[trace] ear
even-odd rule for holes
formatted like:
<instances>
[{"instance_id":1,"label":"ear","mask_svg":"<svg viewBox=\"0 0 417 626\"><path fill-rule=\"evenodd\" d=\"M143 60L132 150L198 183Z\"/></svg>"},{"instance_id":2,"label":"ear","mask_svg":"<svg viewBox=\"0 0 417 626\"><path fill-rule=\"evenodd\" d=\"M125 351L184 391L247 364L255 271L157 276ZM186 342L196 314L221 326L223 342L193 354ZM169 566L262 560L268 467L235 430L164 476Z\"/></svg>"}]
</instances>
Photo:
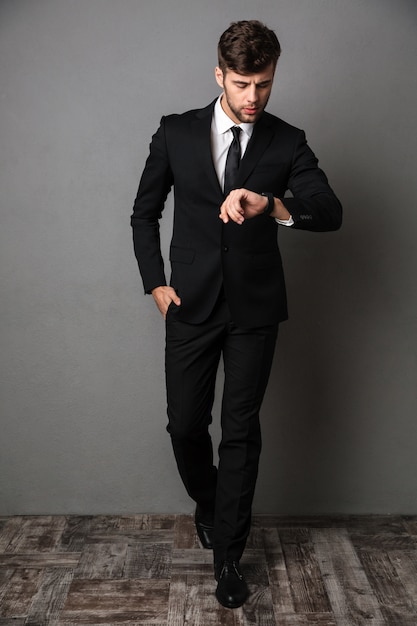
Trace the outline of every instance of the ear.
<instances>
[{"instance_id":1,"label":"ear","mask_svg":"<svg viewBox=\"0 0 417 626\"><path fill-rule=\"evenodd\" d=\"M215 76L217 84L223 89L224 85L224 75L222 70L220 67L216 67L215 70Z\"/></svg>"}]
</instances>

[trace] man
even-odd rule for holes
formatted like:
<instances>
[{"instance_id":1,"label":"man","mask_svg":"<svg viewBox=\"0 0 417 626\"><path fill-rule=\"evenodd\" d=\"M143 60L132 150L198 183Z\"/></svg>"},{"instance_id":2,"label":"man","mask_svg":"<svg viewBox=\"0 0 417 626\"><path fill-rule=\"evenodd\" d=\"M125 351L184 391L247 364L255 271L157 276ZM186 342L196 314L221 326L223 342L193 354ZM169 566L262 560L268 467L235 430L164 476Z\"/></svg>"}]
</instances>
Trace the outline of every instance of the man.
<instances>
[{"instance_id":1,"label":"man","mask_svg":"<svg viewBox=\"0 0 417 626\"><path fill-rule=\"evenodd\" d=\"M287 318L285 285L277 237L278 224L316 231L335 230L341 226L342 209L307 143L303 132L264 111L271 92L280 46L275 33L256 20L233 23L220 37L215 78L223 93L206 108L164 118L151 143L149 156L142 175L132 217L134 247L146 293L151 293L166 322L166 382L168 406L168 427L178 468L188 494L196 503L195 526L203 547L213 548L217 600L226 607L236 608L247 600L248 589L239 564L250 529L251 511L261 445L259 412L270 373L279 323ZM221 354L224 362L224 386L221 415L222 434L218 468L214 467L212 443L209 433L216 375ZM173 185L175 192L174 225L170 248L171 278L167 284L160 247L159 220L168 193ZM283 199L288 188L294 197Z\"/></svg>"}]
</instances>

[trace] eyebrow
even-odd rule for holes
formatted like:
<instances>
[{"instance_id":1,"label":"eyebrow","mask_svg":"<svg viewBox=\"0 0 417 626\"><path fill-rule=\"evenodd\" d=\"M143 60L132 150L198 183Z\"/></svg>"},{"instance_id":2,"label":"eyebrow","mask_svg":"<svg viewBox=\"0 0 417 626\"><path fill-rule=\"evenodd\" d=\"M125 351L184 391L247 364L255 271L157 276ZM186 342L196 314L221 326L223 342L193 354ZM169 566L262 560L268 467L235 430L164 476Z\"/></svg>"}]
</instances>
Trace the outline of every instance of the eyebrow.
<instances>
[{"instance_id":1,"label":"eyebrow","mask_svg":"<svg viewBox=\"0 0 417 626\"><path fill-rule=\"evenodd\" d=\"M247 85L251 83L248 81L242 80L236 79L238 80L233 80L232 82L237 85ZM260 86L260 87L269 85L272 81L272 79L267 79L256 84L256 86Z\"/></svg>"}]
</instances>

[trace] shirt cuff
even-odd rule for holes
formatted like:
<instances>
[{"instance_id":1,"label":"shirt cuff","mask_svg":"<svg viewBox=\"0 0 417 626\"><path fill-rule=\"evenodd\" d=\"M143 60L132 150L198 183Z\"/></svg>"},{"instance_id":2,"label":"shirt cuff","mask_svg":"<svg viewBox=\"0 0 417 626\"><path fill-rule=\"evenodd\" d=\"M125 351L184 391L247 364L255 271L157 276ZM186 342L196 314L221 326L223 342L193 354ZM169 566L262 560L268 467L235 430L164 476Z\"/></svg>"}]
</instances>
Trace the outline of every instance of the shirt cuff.
<instances>
[{"instance_id":1,"label":"shirt cuff","mask_svg":"<svg viewBox=\"0 0 417 626\"><path fill-rule=\"evenodd\" d=\"M294 223L294 221L292 217L288 218L290 219L284 220L283 220L275 218L275 221L279 224L285 226L292 226Z\"/></svg>"}]
</instances>

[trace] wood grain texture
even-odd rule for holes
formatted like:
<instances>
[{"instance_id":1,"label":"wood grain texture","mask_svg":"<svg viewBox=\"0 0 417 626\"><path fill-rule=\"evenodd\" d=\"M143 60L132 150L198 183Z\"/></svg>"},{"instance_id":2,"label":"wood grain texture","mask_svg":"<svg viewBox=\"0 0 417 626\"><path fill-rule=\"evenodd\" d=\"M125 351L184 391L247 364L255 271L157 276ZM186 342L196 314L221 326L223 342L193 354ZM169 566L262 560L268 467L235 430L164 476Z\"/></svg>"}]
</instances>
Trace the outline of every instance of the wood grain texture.
<instances>
[{"instance_id":1,"label":"wood grain texture","mask_svg":"<svg viewBox=\"0 0 417 626\"><path fill-rule=\"evenodd\" d=\"M254 516L252 530L241 564L251 592L246 605L235 610L224 609L216 601L212 553L201 548L197 539L192 515L159 515L140 514L129 516L28 516L0 517L0 626L147 626L366 626L417 626L417 517L385 516L284 517L278 516Z\"/></svg>"}]
</instances>

